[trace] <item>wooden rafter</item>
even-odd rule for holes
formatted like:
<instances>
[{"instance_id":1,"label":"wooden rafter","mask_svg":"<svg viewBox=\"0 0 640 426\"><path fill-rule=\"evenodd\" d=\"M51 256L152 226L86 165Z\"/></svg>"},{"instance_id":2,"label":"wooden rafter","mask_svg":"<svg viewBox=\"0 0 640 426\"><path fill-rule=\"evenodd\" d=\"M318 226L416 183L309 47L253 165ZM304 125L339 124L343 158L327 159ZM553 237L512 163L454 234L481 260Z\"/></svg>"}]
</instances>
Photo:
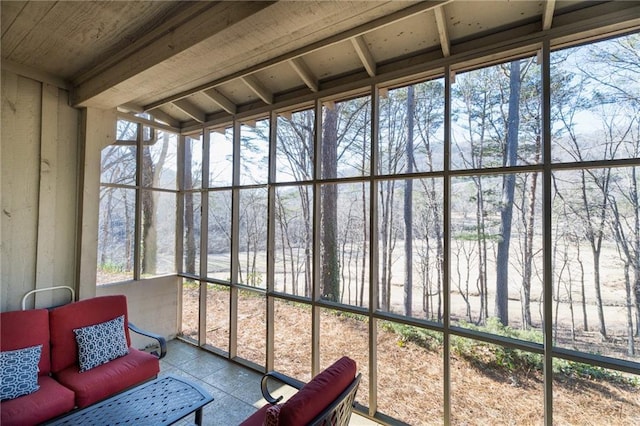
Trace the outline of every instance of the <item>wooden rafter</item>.
<instances>
[{"instance_id":1,"label":"wooden rafter","mask_svg":"<svg viewBox=\"0 0 640 426\"><path fill-rule=\"evenodd\" d=\"M261 99L268 104L273 104L273 94L266 89L258 80L254 75L250 75L241 78L242 81Z\"/></svg>"},{"instance_id":2,"label":"wooden rafter","mask_svg":"<svg viewBox=\"0 0 640 426\"><path fill-rule=\"evenodd\" d=\"M543 13L543 30L547 30L551 28L555 6L556 0L547 0L545 4L545 5Z\"/></svg>"},{"instance_id":3,"label":"wooden rafter","mask_svg":"<svg viewBox=\"0 0 640 426\"><path fill-rule=\"evenodd\" d=\"M309 88L313 92L318 92L318 83L316 78L310 70L302 57L298 57L292 59L288 61L292 67L295 71Z\"/></svg>"},{"instance_id":4,"label":"wooden rafter","mask_svg":"<svg viewBox=\"0 0 640 426\"><path fill-rule=\"evenodd\" d=\"M214 88L203 91L202 93L210 99L228 113L235 116L237 110L237 106L230 100Z\"/></svg>"},{"instance_id":5,"label":"wooden rafter","mask_svg":"<svg viewBox=\"0 0 640 426\"><path fill-rule=\"evenodd\" d=\"M314 52L345 41L357 36L365 34L383 26L411 17L453 1L454 0L429 0L431 1L420 2L392 14L379 18L343 32L315 42L305 46L255 65L243 70L227 76L184 91L144 106L147 109L152 109L162 105L207 89L221 85L237 78L241 78L274 65Z\"/></svg>"},{"instance_id":6,"label":"wooden rafter","mask_svg":"<svg viewBox=\"0 0 640 426\"><path fill-rule=\"evenodd\" d=\"M180 127L180 123L170 115L159 109L155 109L148 112L157 120L165 123L170 126L175 127Z\"/></svg>"},{"instance_id":7,"label":"wooden rafter","mask_svg":"<svg viewBox=\"0 0 640 426\"><path fill-rule=\"evenodd\" d=\"M185 99L181 99L173 102L173 105L192 118L200 123L204 123L206 120L206 114L195 105L189 101Z\"/></svg>"},{"instance_id":8,"label":"wooden rafter","mask_svg":"<svg viewBox=\"0 0 640 426\"><path fill-rule=\"evenodd\" d=\"M443 5L440 7L436 7L434 10L438 32L440 40L441 47L444 57L449 57L451 53L450 44L450 40L447 27L445 14Z\"/></svg>"},{"instance_id":9,"label":"wooden rafter","mask_svg":"<svg viewBox=\"0 0 640 426\"><path fill-rule=\"evenodd\" d=\"M370 77L374 77L376 74L376 63L363 37L364 36L357 36L350 39L358 55L366 70Z\"/></svg>"}]
</instances>

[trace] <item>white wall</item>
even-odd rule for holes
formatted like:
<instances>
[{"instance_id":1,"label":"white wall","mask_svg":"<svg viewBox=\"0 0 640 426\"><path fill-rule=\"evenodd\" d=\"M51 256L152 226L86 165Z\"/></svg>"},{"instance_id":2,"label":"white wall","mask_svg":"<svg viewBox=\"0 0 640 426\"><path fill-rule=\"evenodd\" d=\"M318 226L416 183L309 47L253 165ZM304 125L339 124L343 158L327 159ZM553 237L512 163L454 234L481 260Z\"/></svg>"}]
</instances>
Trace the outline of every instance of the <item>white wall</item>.
<instances>
[{"instance_id":1,"label":"white wall","mask_svg":"<svg viewBox=\"0 0 640 426\"><path fill-rule=\"evenodd\" d=\"M166 338L174 338L177 333L178 303L179 279L176 275L147 279L100 286L96 287L96 296L104 295L125 294L127 297L129 320L139 327L152 332L162 335ZM143 348L150 340L141 338L132 333L132 342L136 347Z\"/></svg>"},{"instance_id":2,"label":"white wall","mask_svg":"<svg viewBox=\"0 0 640 426\"><path fill-rule=\"evenodd\" d=\"M76 234L79 144L78 139L78 110L68 106L68 91L2 69L1 78L0 197L0 230L1 252L0 275L0 309L4 311L19 309L22 296L30 290L57 285L75 285ZM48 306L65 302L67 296L64 292L37 296L37 306Z\"/></svg>"}]
</instances>

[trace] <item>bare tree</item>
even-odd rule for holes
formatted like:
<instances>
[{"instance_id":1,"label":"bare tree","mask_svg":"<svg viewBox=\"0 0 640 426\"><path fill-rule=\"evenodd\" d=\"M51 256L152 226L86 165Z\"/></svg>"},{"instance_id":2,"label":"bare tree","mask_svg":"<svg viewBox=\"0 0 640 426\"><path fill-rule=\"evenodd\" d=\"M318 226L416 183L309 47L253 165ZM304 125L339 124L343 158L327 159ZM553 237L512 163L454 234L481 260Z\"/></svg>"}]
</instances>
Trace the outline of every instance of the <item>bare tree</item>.
<instances>
[{"instance_id":1,"label":"bare tree","mask_svg":"<svg viewBox=\"0 0 640 426\"><path fill-rule=\"evenodd\" d=\"M412 248L413 242L413 178L405 179L404 202L403 216L404 218L404 247L405 263L404 292L404 308L406 316L412 316L413 292L413 252ZM414 86L409 86L407 92L407 133L406 153L407 173L413 173L414 157L414 117L415 113L414 90Z\"/></svg>"},{"instance_id":2,"label":"bare tree","mask_svg":"<svg viewBox=\"0 0 640 426\"><path fill-rule=\"evenodd\" d=\"M339 301L340 291L339 265L337 231L337 210L338 188L336 184L328 184L323 186L321 207L322 211L321 236L322 247L321 266L321 294L323 298L334 301ZM322 178L337 178L338 143L338 107L333 108L325 108L324 113L322 141Z\"/></svg>"},{"instance_id":3,"label":"bare tree","mask_svg":"<svg viewBox=\"0 0 640 426\"><path fill-rule=\"evenodd\" d=\"M500 239L498 243L496 266L496 298L495 311L496 315L503 325L508 325L508 287L509 253L515 189L515 176L512 172L503 176L502 201L500 211L501 218L500 229ZM507 122L507 133L504 165L508 167L515 166L517 161L518 141L518 134L520 123L519 107L520 101L520 61L512 61L509 76L510 85L509 96L509 114Z\"/></svg>"}]
</instances>

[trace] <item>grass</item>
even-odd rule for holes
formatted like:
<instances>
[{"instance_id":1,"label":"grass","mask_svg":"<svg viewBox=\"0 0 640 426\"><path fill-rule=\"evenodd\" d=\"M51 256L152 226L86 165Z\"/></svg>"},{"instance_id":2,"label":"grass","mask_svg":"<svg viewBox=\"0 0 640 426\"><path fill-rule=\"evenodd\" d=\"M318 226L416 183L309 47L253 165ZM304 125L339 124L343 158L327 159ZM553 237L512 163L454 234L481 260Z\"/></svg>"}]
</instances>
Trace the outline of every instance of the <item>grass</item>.
<instances>
[{"instance_id":1,"label":"grass","mask_svg":"<svg viewBox=\"0 0 640 426\"><path fill-rule=\"evenodd\" d=\"M451 335L451 351L476 366L488 367L497 371L511 374L520 372L543 371L544 360L543 355ZM636 377L627 377L617 372L600 367L572 361L555 358L553 362L553 371L556 378L562 381L570 379L604 380L611 383L640 389L640 380ZM443 333L413 326L384 321L383 328L394 333L398 336L398 345L404 346L408 341L430 351L438 351L443 345ZM465 328L510 338L539 343L543 343L543 334L534 330L518 330L501 324L497 318L489 318L485 326L479 326L471 324L462 324Z\"/></svg>"}]
</instances>

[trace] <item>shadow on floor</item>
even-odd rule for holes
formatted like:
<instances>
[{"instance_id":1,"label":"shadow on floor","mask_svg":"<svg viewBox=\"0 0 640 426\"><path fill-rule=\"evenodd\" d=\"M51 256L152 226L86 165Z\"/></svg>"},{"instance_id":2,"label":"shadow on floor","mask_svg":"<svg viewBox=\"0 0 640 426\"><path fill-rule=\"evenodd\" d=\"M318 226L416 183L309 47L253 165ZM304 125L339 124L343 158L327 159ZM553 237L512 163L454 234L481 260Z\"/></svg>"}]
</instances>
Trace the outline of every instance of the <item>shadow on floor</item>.
<instances>
[{"instance_id":1,"label":"shadow on floor","mask_svg":"<svg viewBox=\"0 0 640 426\"><path fill-rule=\"evenodd\" d=\"M171 374L185 377L195 382L213 395L214 401L206 406L203 411L203 426L234 426L239 424L266 403L261 394L260 387L261 374L180 340L173 340L168 343L167 355L161 361L161 367L160 376ZM353 414L349 426L364 426L378 424L359 415ZM181 425L193 425L195 415L191 415L176 424ZM282 393L287 396L295 391L291 389L282 389Z\"/></svg>"}]
</instances>

